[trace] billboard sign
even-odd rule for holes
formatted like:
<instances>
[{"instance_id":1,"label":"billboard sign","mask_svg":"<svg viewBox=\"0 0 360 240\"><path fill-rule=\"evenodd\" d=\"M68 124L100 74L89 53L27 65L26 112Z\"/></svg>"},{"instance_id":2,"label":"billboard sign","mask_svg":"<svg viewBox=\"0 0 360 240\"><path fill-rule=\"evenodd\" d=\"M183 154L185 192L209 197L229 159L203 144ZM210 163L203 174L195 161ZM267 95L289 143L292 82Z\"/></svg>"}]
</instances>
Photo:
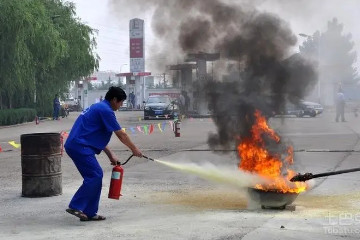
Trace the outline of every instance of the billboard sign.
<instances>
[{"instance_id":1,"label":"billboard sign","mask_svg":"<svg viewBox=\"0 0 360 240\"><path fill-rule=\"evenodd\" d=\"M130 38L130 58L143 58L143 39L137 38Z\"/></svg>"},{"instance_id":2,"label":"billboard sign","mask_svg":"<svg viewBox=\"0 0 360 240\"><path fill-rule=\"evenodd\" d=\"M144 72L145 70L145 63L144 42L144 20L143 20L137 18L130 20L130 26L129 24L130 30L129 34L130 38L130 72Z\"/></svg>"}]
</instances>

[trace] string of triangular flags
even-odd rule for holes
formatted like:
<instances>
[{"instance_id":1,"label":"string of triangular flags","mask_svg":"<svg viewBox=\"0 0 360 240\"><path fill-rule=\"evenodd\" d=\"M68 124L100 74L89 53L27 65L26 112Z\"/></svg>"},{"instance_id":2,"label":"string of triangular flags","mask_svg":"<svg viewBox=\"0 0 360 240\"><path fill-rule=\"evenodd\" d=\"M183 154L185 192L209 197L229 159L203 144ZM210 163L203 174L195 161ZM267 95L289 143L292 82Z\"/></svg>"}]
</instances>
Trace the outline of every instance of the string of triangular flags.
<instances>
[{"instance_id":1,"label":"string of triangular flags","mask_svg":"<svg viewBox=\"0 0 360 240\"><path fill-rule=\"evenodd\" d=\"M147 125L132 127L122 128L122 130L126 132L127 129L131 131L132 134L136 134L137 131L142 133L148 135L153 133L155 128L155 124L149 124L151 125ZM1 146L5 143L11 145L12 147L17 149L21 147L21 144L17 143L14 141L10 141L6 142L0 142L0 152L3 152L3 147ZM167 122L163 122L161 123L157 123L156 125L160 132L163 132L165 129ZM60 134L62 139L64 140L64 138L68 137L69 133L65 131L61 131ZM173 125L173 121L169 121L170 129L172 129Z\"/></svg>"},{"instance_id":2,"label":"string of triangular flags","mask_svg":"<svg viewBox=\"0 0 360 240\"><path fill-rule=\"evenodd\" d=\"M157 128L161 133L165 131L167 125L169 124L170 128L168 129L173 129L173 127L174 121L165 121L163 122L153 124L139 125L135 126L123 127L122 130L127 133L129 132L130 133L135 134L138 132L148 135L153 133Z\"/></svg>"},{"instance_id":3,"label":"string of triangular flags","mask_svg":"<svg viewBox=\"0 0 360 240\"><path fill-rule=\"evenodd\" d=\"M127 127L123 127L122 130L126 132L132 132L130 133L135 134L138 132L148 135L153 133L155 129L158 129L161 133L165 131L166 126L169 125L170 128L173 132L174 121L168 120L170 121L165 121L158 123L142 125L133 126ZM194 118L187 118L188 120L193 121L196 119ZM204 118L198 118L200 122L204 121ZM207 118L209 119L207 120L212 122L214 120L211 118ZM187 117L182 116L181 119L182 120L183 120ZM139 122L143 121L141 120L143 119L139 118Z\"/></svg>"},{"instance_id":4,"label":"string of triangular flags","mask_svg":"<svg viewBox=\"0 0 360 240\"><path fill-rule=\"evenodd\" d=\"M152 124L148 124L140 126L141 125L126 127L125 127L121 129L125 132L132 132L130 133L135 134L138 132L148 135L152 134L157 128L162 134L165 130L167 125L169 125L169 129L173 132L174 121L165 121L161 122ZM7 142L0 142L0 152L4 151L3 147L2 147L4 143L11 145L13 148L17 149L21 147L21 144L14 141L9 141ZM60 131L60 134L63 140L65 138L70 134L68 132L64 131ZM192 118L187 118L191 121L195 119ZM211 117L208 121L212 121ZM200 121L204 121L204 119L200 119Z\"/></svg>"}]
</instances>

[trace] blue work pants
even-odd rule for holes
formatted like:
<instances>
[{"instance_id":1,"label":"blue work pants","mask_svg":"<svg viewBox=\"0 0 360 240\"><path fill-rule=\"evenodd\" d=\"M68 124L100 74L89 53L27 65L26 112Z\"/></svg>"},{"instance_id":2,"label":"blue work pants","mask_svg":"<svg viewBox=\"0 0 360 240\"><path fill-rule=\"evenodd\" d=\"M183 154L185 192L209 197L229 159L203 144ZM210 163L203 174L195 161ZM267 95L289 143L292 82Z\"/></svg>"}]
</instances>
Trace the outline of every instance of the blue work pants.
<instances>
[{"instance_id":1,"label":"blue work pants","mask_svg":"<svg viewBox=\"0 0 360 240\"><path fill-rule=\"evenodd\" d=\"M58 120L59 116L60 108L59 106L54 106L53 120Z\"/></svg>"},{"instance_id":2,"label":"blue work pants","mask_svg":"<svg viewBox=\"0 0 360 240\"><path fill-rule=\"evenodd\" d=\"M71 157L78 170L84 179L83 183L77 191L70 202L69 207L70 208L83 211L86 215L90 218L96 215L98 210L100 198L101 193L102 185L103 172L94 154L84 153L80 153L71 149L66 149L67 154ZM89 152L88 150L84 152Z\"/></svg>"}]
</instances>

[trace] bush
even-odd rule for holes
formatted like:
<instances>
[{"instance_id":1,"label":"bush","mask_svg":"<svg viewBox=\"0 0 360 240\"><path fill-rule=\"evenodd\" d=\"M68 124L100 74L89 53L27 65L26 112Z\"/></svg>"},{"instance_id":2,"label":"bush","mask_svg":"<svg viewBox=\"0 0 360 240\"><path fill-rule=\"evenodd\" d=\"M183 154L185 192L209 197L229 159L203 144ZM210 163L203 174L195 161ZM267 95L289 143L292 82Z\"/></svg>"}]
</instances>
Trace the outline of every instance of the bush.
<instances>
[{"instance_id":1,"label":"bush","mask_svg":"<svg viewBox=\"0 0 360 240\"><path fill-rule=\"evenodd\" d=\"M36 111L35 109L25 108L21 108L17 109L8 109L0 110L0 126L13 125L21 123L34 121L34 120L36 116Z\"/></svg>"}]
</instances>

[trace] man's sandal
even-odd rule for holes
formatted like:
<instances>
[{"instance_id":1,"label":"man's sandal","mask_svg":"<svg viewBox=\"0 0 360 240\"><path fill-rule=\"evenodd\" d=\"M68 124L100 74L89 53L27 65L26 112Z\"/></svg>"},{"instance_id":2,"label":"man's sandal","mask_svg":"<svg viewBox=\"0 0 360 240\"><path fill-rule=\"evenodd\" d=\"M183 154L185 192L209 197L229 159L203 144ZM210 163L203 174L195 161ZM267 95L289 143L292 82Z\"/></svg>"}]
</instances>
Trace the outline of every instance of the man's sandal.
<instances>
[{"instance_id":1,"label":"man's sandal","mask_svg":"<svg viewBox=\"0 0 360 240\"><path fill-rule=\"evenodd\" d=\"M65 210L67 211L65 212L67 212L77 217L82 221L87 221L88 219L87 215L82 212L82 211L74 209L69 208Z\"/></svg>"},{"instance_id":2,"label":"man's sandal","mask_svg":"<svg viewBox=\"0 0 360 240\"><path fill-rule=\"evenodd\" d=\"M80 219L80 221L99 221L104 220L107 218L105 217L100 215L96 215L90 218L85 219L87 220L83 219Z\"/></svg>"}]
</instances>

